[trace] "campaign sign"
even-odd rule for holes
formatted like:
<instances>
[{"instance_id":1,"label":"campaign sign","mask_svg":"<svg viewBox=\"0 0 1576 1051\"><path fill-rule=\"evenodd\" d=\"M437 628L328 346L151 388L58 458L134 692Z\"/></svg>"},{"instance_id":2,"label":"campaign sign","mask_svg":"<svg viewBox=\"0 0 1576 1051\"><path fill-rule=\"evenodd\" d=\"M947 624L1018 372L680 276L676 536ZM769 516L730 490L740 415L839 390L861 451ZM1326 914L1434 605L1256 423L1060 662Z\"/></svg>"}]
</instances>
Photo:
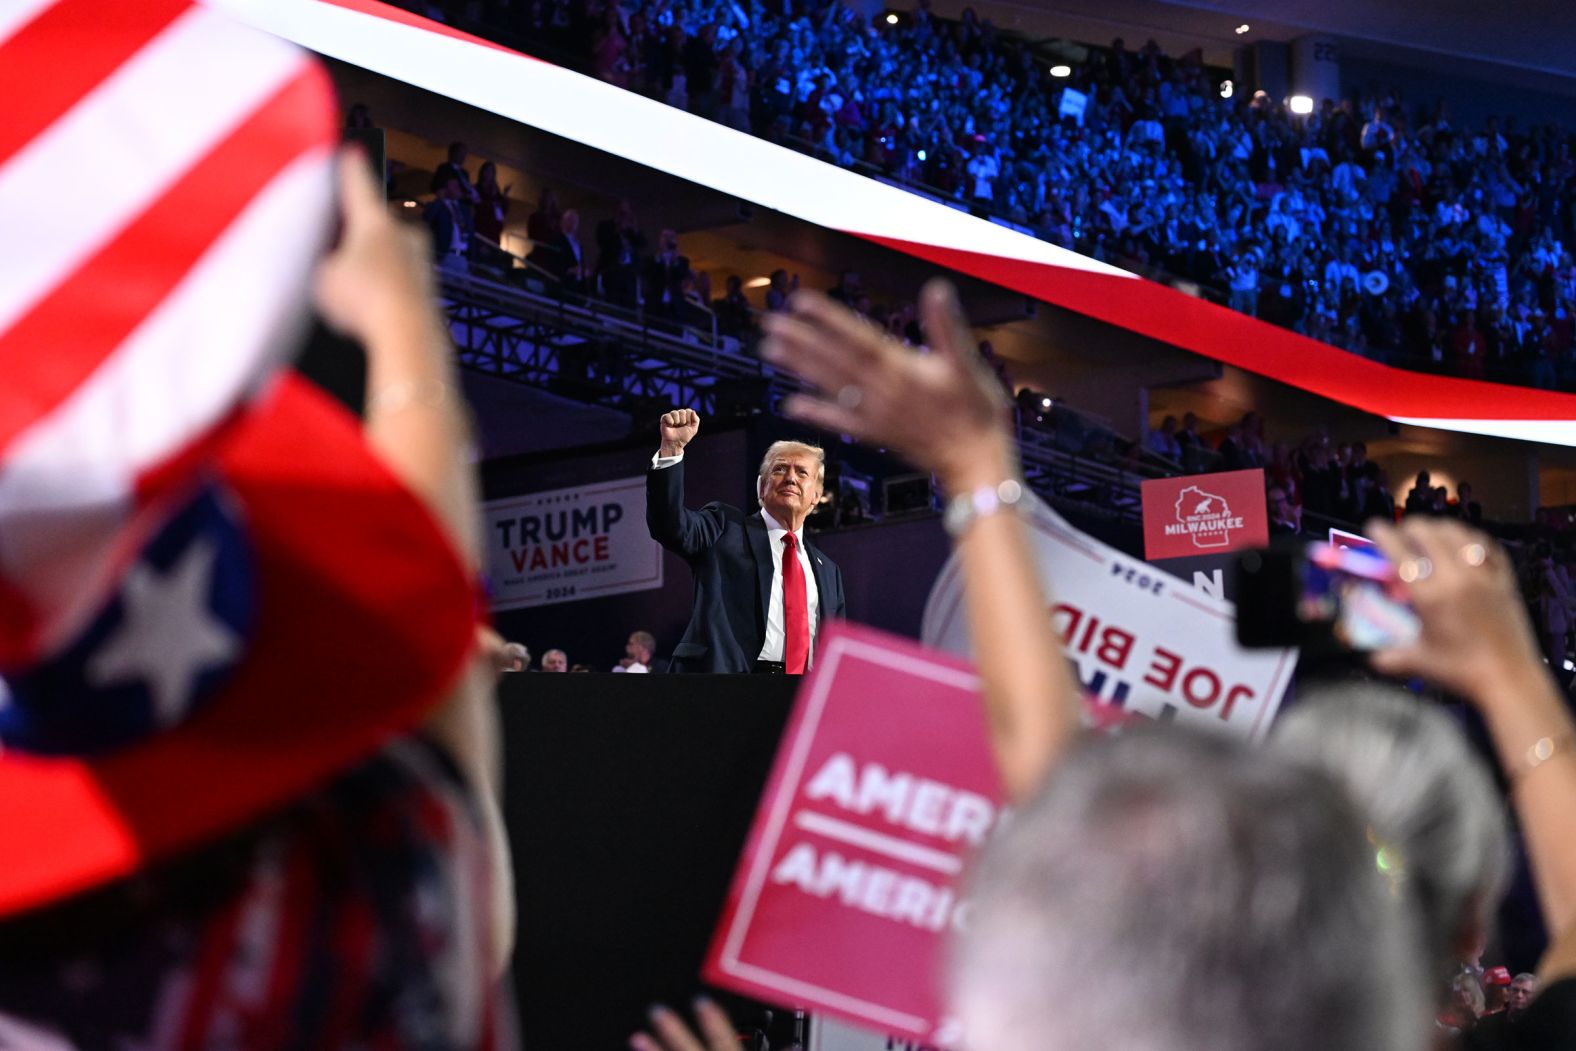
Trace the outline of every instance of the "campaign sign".
<instances>
[{"instance_id":1,"label":"campaign sign","mask_svg":"<svg viewBox=\"0 0 1576 1051\"><path fill-rule=\"evenodd\" d=\"M817 649L815 668L802 687L706 962L704 977L713 984L787 1006L830 1013L866 1026L936 1045L952 1044L957 1035L940 1010L939 963L943 936L959 922L958 881L968 855L985 842L998 816L1002 789L989 747L976 676L963 661L880 632L839 623L829 626Z\"/></svg>"},{"instance_id":2,"label":"campaign sign","mask_svg":"<svg viewBox=\"0 0 1576 1051\"><path fill-rule=\"evenodd\" d=\"M1124 554L1079 531L1036 498L1023 505L1042 587L1050 598L1053 621L1088 695L1133 715L1183 722L1257 741L1267 733L1295 669L1296 649L1243 649L1236 644L1234 604ZM928 597L921 637L932 647L964 655L971 654L957 556L951 558Z\"/></svg>"},{"instance_id":3,"label":"campaign sign","mask_svg":"<svg viewBox=\"0 0 1576 1051\"><path fill-rule=\"evenodd\" d=\"M1214 474L1150 480L1142 483L1141 492L1146 559L1152 560L1216 554L1268 544L1268 522L1263 471L1255 469Z\"/></svg>"},{"instance_id":4,"label":"campaign sign","mask_svg":"<svg viewBox=\"0 0 1576 1051\"><path fill-rule=\"evenodd\" d=\"M663 555L660 545L650 537L645 524L645 478L641 476L487 501L483 506L488 578L494 610L524 608L662 587Z\"/></svg>"}]
</instances>

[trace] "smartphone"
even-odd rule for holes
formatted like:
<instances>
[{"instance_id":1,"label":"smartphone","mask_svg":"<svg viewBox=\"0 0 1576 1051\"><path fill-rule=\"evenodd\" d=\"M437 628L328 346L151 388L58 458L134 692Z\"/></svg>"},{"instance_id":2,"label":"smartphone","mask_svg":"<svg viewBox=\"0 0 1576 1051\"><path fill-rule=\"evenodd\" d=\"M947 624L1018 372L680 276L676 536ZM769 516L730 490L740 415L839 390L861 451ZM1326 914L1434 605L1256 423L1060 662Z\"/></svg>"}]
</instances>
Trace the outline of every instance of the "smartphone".
<instances>
[{"instance_id":1,"label":"smartphone","mask_svg":"<svg viewBox=\"0 0 1576 1051\"><path fill-rule=\"evenodd\" d=\"M1235 563L1238 643L1246 647L1277 647L1294 645L1314 650L1372 651L1405 645L1417 639L1421 625L1404 583L1399 580L1391 563L1375 551L1315 542L1300 545L1240 552Z\"/></svg>"}]
</instances>

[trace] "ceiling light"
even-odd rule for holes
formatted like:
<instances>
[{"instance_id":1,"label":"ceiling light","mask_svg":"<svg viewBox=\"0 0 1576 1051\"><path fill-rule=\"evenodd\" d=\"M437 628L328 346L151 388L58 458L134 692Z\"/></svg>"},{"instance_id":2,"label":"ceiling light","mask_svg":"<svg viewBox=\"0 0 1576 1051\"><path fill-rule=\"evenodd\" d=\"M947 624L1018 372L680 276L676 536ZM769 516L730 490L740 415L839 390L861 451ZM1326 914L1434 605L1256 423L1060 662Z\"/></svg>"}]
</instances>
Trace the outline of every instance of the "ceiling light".
<instances>
[{"instance_id":1,"label":"ceiling light","mask_svg":"<svg viewBox=\"0 0 1576 1051\"><path fill-rule=\"evenodd\" d=\"M1052 77L1061 78L1070 77L1072 70L1068 64L1059 64L1050 67L1049 72Z\"/></svg>"},{"instance_id":2,"label":"ceiling light","mask_svg":"<svg viewBox=\"0 0 1576 1051\"><path fill-rule=\"evenodd\" d=\"M1235 33L1238 35L1244 35L1250 31L1250 25L1246 23L1238 25L1235 29Z\"/></svg>"},{"instance_id":3,"label":"ceiling light","mask_svg":"<svg viewBox=\"0 0 1576 1051\"><path fill-rule=\"evenodd\" d=\"M418 207L418 203L414 200L407 199L402 202L403 206L408 209L414 208Z\"/></svg>"},{"instance_id":4,"label":"ceiling light","mask_svg":"<svg viewBox=\"0 0 1576 1051\"><path fill-rule=\"evenodd\" d=\"M1293 114L1306 115L1312 113L1314 106L1312 98L1305 95L1293 95L1288 100L1288 107Z\"/></svg>"},{"instance_id":5,"label":"ceiling light","mask_svg":"<svg viewBox=\"0 0 1576 1051\"><path fill-rule=\"evenodd\" d=\"M1041 406L1045 409L1050 409L1053 405L1053 400L1049 397L1043 397L1041 400Z\"/></svg>"},{"instance_id":6,"label":"ceiling light","mask_svg":"<svg viewBox=\"0 0 1576 1051\"><path fill-rule=\"evenodd\" d=\"M771 280L769 276L759 276L748 280L743 283L743 287L747 289L753 289L766 287L771 284Z\"/></svg>"},{"instance_id":7,"label":"ceiling light","mask_svg":"<svg viewBox=\"0 0 1576 1051\"><path fill-rule=\"evenodd\" d=\"M899 21L899 15L894 12L889 12L885 17L885 21L890 25L896 25Z\"/></svg>"},{"instance_id":8,"label":"ceiling light","mask_svg":"<svg viewBox=\"0 0 1576 1051\"><path fill-rule=\"evenodd\" d=\"M1221 82L1219 93L1222 99L1229 99L1233 97L1234 91L1234 82L1228 79Z\"/></svg>"}]
</instances>

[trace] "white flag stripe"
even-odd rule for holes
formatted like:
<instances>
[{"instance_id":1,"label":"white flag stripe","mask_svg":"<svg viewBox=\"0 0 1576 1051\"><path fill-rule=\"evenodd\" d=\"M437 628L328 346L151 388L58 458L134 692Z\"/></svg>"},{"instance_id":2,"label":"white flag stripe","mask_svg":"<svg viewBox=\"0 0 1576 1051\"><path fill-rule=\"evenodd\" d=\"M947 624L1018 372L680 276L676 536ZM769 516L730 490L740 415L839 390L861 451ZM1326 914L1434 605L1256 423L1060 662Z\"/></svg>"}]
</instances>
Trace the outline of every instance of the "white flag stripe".
<instances>
[{"instance_id":1,"label":"white flag stripe","mask_svg":"<svg viewBox=\"0 0 1576 1051\"><path fill-rule=\"evenodd\" d=\"M1397 423L1443 430L1508 438L1555 445L1576 446L1576 421L1569 420L1496 419L1448 418L1420 418L1392 416L1392 420Z\"/></svg>"},{"instance_id":2,"label":"white flag stripe","mask_svg":"<svg viewBox=\"0 0 1576 1051\"><path fill-rule=\"evenodd\" d=\"M799 811L794 818L795 825L803 830L858 847L895 859L953 876L960 875L963 862L956 855L917 844L836 818L811 811Z\"/></svg>"},{"instance_id":3,"label":"white flag stripe","mask_svg":"<svg viewBox=\"0 0 1576 1051\"><path fill-rule=\"evenodd\" d=\"M5 0L0 6L0 44L14 35L29 22L44 8L52 5L57 0Z\"/></svg>"},{"instance_id":4,"label":"white flag stripe","mask_svg":"<svg viewBox=\"0 0 1576 1051\"><path fill-rule=\"evenodd\" d=\"M193 437L215 423L235 404L235 393L264 371L259 362L292 349L304 315L312 258L322 245L300 235L314 224L327 235L332 204L331 153L324 147L297 158L263 189L172 292L65 403L15 439L0 473L0 574L26 585L42 608L54 611L92 608L94 586L115 535L130 514L137 477L179 453Z\"/></svg>"},{"instance_id":5,"label":"white flag stripe","mask_svg":"<svg viewBox=\"0 0 1576 1051\"><path fill-rule=\"evenodd\" d=\"M1131 273L984 219L563 68L492 48L313 0L203 0L211 6L313 49L700 184L841 231L900 239L1136 279Z\"/></svg>"},{"instance_id":6,"label":"white flag stripe","mask_svg":"<svg viewBox=\"0 0 1576 1051\"><path fill-rule=\"evenodd\" d=\"M307 58L294 48L201 8L193 8L175 21L51 127L0 167L0 201L7 201L6 251L0 253L0 335L49 292L76 272L275 91L300 71ZM136 161L106 170L96 159L121 155ZM69 208L50 205L69 200Z\"/></svg>"}]
</instances>

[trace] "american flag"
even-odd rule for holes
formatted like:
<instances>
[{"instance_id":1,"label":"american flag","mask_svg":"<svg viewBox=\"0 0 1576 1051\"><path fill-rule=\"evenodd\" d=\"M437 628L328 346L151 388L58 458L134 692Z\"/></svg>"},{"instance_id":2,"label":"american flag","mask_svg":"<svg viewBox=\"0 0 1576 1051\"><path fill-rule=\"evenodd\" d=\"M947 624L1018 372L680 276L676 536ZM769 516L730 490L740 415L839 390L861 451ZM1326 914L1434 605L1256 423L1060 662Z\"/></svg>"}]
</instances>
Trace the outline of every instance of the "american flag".
<instances>
[{"instance_id":1,"label":"american flag","mask_svg":"<svg viewBox=\"0 0 1576 1051\"><path fill-rule=\"evenodd\" d=\"M0 534L0 668L14 669L61 653L94 621L178 500L188 500L190 467L210 449L241 406L259 393L300 328L319 238L303 232L329 230L335 126L333 92L324 72L305 52L183 0L11 0L0 8L0 201Z\"/></svg>"}]
</instances>

